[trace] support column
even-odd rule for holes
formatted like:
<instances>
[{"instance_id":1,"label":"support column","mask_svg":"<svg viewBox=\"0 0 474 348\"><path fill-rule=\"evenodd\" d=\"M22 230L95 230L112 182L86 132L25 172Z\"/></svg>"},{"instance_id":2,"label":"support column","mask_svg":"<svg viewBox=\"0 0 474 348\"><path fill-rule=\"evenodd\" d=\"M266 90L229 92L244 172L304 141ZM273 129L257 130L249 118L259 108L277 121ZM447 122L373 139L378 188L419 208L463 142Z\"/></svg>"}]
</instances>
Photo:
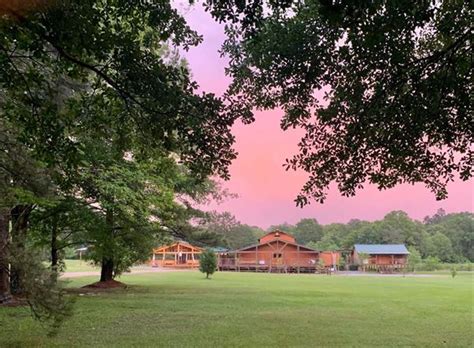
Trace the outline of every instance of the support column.
<instances>
[{"instance_id":1,"label":"support column","mask_svg":"<svg viewBox=\"0 0 474 348\"><path fill-rule=\"evenodd\" d=\"M297 249L297 272L299 275L300 271L300 247L298 244Z\"/></svg>"},{"instance_id":2,"label":"support column","mask_svg":"<svg viewBox=\"0 0 474 348\"><path fill-rule=\"evenodd\" d=\"M255 268L257 272L259 266L258 257L258 244L255 249Z\"/></svg>"}]
</instances>

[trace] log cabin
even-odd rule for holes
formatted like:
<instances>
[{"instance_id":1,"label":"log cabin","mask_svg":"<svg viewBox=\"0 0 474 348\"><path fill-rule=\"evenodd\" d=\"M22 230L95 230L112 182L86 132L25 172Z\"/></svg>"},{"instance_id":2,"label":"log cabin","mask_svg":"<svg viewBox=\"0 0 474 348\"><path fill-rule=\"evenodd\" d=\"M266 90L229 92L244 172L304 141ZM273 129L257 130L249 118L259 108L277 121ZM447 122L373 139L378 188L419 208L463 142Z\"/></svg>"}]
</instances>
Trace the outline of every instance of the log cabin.
<instances>
[{"instance_id":1,"label":"log cabin","mask_svg":"<svg viewBox=\"0 0 474 348\"><path fill-rule=\"evenodd\" d=\"M409 254L409 252L404 244L355 244L351 254L351 264L358 265L360 270L365 271L375 270L381 272L387 272L398 271L406 267ZM362 258L361 254L367 257Z\"/></svg>"},{"instance_id":2,"label":"log cabin","mask_svg":"<svg viewBox=\"0 0 474 348\"><path fill-rule=\"evenodd\" d=\"M287 233L280 231L273 231L260 238L257 244L220 254L218 265L219 270L238 271L273 272L282 272L286 273L293 272L297 273L308 272L314 272L322 267L318 263L320 254L317 250L301 245L297 244L294 237Z\"/></svg>"},{"instance_id":3,"label":"log cabin","mask_svg":"<svg viewBox=\"0 0 474 348\"><path fill-rule=\"evenodd\" d=\"M170 245L165 245L152 250L151 267L187 268L195 268L199 267L199 257L202 251L202 248L197 247L183 241L178 241Z\"/></svg>"}]
</instances>

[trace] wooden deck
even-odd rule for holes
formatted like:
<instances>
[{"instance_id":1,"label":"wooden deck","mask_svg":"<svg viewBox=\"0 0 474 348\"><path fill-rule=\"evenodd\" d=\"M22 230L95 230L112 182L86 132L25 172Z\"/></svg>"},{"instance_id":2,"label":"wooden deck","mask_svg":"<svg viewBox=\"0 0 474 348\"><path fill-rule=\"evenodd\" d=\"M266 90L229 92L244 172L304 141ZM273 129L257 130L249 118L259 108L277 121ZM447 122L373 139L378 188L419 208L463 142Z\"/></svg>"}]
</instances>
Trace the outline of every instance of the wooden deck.
<instances>
[{"instance_id":1,"label":"wooden deck","mask_svg":"<svg viewBox=\"0 0 474 348\"><path fill-rule=\"evenodd\" d=\"M249 272L255 272L278 273L325 273L326 271L324 267L320 267L316 265L264 265L252 263L222 263L218 265L218 270L221 271Z\"/></svg>"}]
</instances>

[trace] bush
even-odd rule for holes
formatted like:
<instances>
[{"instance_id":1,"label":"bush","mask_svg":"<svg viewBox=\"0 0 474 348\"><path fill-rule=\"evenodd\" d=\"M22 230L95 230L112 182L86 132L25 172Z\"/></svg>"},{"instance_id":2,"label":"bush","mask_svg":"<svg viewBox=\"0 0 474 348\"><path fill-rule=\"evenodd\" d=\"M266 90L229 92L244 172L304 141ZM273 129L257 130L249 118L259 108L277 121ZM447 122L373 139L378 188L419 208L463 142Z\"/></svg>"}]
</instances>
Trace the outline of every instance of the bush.
<instances>
[{"instance_id":1,"label":"bush","mask_svg":"<svg viewBox=\"0 0 474 348\"><path fill-rule=\"evenodd\" d=\"M347 264L345 258L341 257L338 261L338 266L337 264L338 270L345 270L346 264Z\"/></svg>"},{"instance_id":2,"label":"bush","mask_svg":"<svg viewBox=\"0 0 474 348\"><path fill-rule=\"evenodd\" d=\"M431 256L424 260L422 268L427 271L434 271L438 269L440 265L439 259L435 257L431 257Z\"/></svg>"},{"instance_id":3,"label":"bush","mask_svg":"<svg viewBox=\"0 0 474 348\"><path fill-rule=\"evenodd\" d=\"M211 250L209 249L205 249L200 256L200 265L199 269L201 272L206 274L206 278L209 278L209 275L212 275L215 271L217 267L217 257L215 253Z\"/></svg>"},{"instance_id":4,"label":"bush","mask_svg":"<svg viewBox=\"0 0 474 348\"><path fill-rule=\"evenodd\" d=\"M441 262L435 263L435 269L432 269L433 265L430 260L427 264L426 260L431 259L429 258L425 260L416 268L421 271L429 271L438 270L447 271L451 271L453 267L455 267L457 272L458 271L473 271L473 263L439 263Z\"/></svg>"}]
</instances>

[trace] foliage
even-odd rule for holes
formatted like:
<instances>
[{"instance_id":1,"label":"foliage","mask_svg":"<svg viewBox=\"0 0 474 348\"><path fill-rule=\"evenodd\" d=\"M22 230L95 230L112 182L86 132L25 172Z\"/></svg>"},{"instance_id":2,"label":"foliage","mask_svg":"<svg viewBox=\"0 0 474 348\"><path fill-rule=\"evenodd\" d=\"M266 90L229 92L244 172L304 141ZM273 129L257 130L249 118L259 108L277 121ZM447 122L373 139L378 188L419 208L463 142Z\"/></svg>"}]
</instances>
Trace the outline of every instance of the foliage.
<instances>
[{"instance_id":1,"label":"foliage","mask_svg":"<svg viewBox=\"0 0 474 348\"><path fill-rule=\"evenodd\" d=\"M312 245L311 247L317 250L330 251L338 250L339 248L340 247L331 240L327 238L322 238L324 239L316 243L312 242L306 245L308 245L308 246Z\"/></svg>"},{"instance_id":2,"label":"foliage","mask_svg":"<svg viewBox=\"0 0 474 348\"><path fill-rule=\"evenodd\" d=\"M236 249L255 244L259 241L258 240L265 232L259 228L240 223L231 213L227 212L218 213L214 211L207 214L206 220L204 218L202 228L207 231L220 237L220 239L217 244L221 243L220 246L224 245L232 249Z\"/></svg>"},{"instance_id":3,"label":"foliage","mask_svg":"<svg viewBox=\"0 0 474 348\"><path fill-rule=\"evenodd\" d=\"M311 219L307 218L305 219L301 219L296 225L293 231L293 234L297 242L301 244L306 244L311 241L317 241L321 240L322 236L322 228L316 219Z\"/></svg>"},{"instance_id":4,"label":"foliage","mask_svg":"<svg viewBox=\"0 0 474 348\"><path fill-rule=\"evenodd\" d=\"M16 269L21 274L22 284L22 294L31 308L33 317L43 323L45 323L49 326L48 335L56 335L60 327L66 319L72 315L72 311L73 299L66 297L65 291L57 280L58 274L55 270L49 270L44 267L37 253L29 249L19 248L14 245L10 245L10 261L12 268Z\"/></svg>"},{"instance_id":5,"label":"foliage","mask_svg":"<svg viewBox=\"0 0 474 348\"><path fill-rule=\"evenodd\" d=\"M423 263L423 269L429 271L433 271L438 269L440 263L438 258L430 256L431 257L426 258Z\"/></svg>"},{"instance_id":6,"label":"foliage","mask_svg":"<svg viewBox=\"0 0 474 348\"><path fill-rule=\"evenodd\" d=\"M430 219L428 216L428 221L425 222L428 233L433 234L437 231L442 233L450 239L452 245L454 256L458 261L469 260L474 261L474 215L468 212L455 214L447 214L439 211Z\"/></svg>"},{"instance_id":7,"label":"foliage","mask_svg":"<svg viewBox=\"0 0 474 348\"><path fill-rule=\"evenodd\" d=\"M206 249L201 253L199 261L200 263L199 269L201 272L206 274L206 279L208 279L210 275L212 275L215 271L217 267L217 257L215 253L210 249Z\"/></svg>"},{"instance_id":8,"label":"foliage","mask_svg":"<svg viewBox=\"0 0 474 348\"><path fill-rule=\"evenodd\" d=\"M410 253L408 257L408 269L413 272L415 272L417 268L418 265L421 264L422 261L420 253L413 247L409 247L408 250Z\"/></svg>"},{"instance_id":9,"label":"foliage","mask_svg":"<svg viewBox=\"0 0 474 348\"><path fill-rule=\"evenodd\" d=\"M337 266L339 270L345 270L347 263L346 258L344 257L340 257L337 262Z\"/></svg>"},{"instance_id":10,"label":"foliage","mask_svg":"<svg viewBox=\"0 0 474 348\"><path fill-rule=\"evenodd\" d=\"M450 239L441 232L436 232L434 235L430 236L428 253L429 255L437 257L440 261L445 262L449 262L454 260L454 255Z\"/></svg>"},{"instance_id":11,"label":"foliage","mask_svg":"<svg viewBox=\"0 0 474 348\"><path fill-rule=\"evenodd\" d=\"M290 234L294 236L297 242L301 244L307 244L311 242L317 242L321 240L323 234L321 226L316 219L312 218L302 218L296 225L292 225L286 222L282 224L271 226L266 230L270 232L275 230L279 230Z\"/></svg>"},{"instance_id":12,"label":"foliage","mask_svg":"<svg viewBox=\"0 0 474 348\"><path fill-rule=\"evenodd\" d=\"M323 203L330 183L335 182L343 195L352 196L369 181L380 189L390 188L400 183L424 183L440 200L447 197L447 184L458 177L465 181L472 176L473 159L471 143L474 136L470 113L472 67L470 44L472 40L470 14L472 10L469 2L455 1L336 2L315 0L303 1L206 1L206 7L217 20L226 22L227 39L221 50L230 58L227 73L234 79L226 93L235 113L244 113L249 121L253 120L253 109L283 109L282 128L300 127L306 132L299 144L299 153L285 163L287 169L304 169L310 177L295 201L299 205L309 204L311 198Z\"/></svg>"},{"instance_id":13,"label":"foliage","mask_svg":"<svg viewBox=\"0 0 474 348\"><path fill-rule=\"evenodd\" d=\"M2 230L13 240L25 237L24 243L15 245L20 255L50 246L53 272L60 268L63 249L73 245L88 245L92 251L87 255L102 266L101 279L107 280L127 269L130 265L147 257L151 246L159 239L172 234L177 225L189 225L189 220L200 213L191 206L212 190L211 175L227 179L229 175L228 166L235 157L231 128L237 116L226 111L224 102L212 94L200 92L179 52L200 43L201 37L188 26L184 19L168 1L135 2L86 0L82 1L52 1L46 6L32 7L33 11L16 11L14 7L3 9L0 18L0 198L1 221L11 222L11 230ZM53 302L32 306L39 318L52 312L56 303L58 311L52 316L61 315L61 298L57 296ZM39 277L30 288L24 288L38 304L46 284ZM12 258L6 261L16 267L12 275L28 276ZM3 245L0 257L4 265L5 255Z\"/></svg>"},{"instance_id":14,"label":"foliage","mask_svg":"<svg viewBox=\"0 0 474 348\"><path fill-rule=\"evenodd\" d=\"M318 250L327 250L350 249L356 244L405 244L409 250L416 249L416 254L424 258L431 256L439 258L443 262L461 262L472 261L472 247L474 239L474 215L470 213L461 213L445 214L438 212L431 217L426 217L423 223L412 219L404 211L394 211L389 213L381 220L371 222L356 220L351 220L347 224L337 223L325 225L319 225L315 219L303 219L294 225L286 223L271 226L266 231L280 230L291 234L296 237L298 242L305 240L304 244ZM252 244L258 239L250 234L250 227L235 228L241 224L230 214L225 214L220 217L222 221L210 228L216 231L221 230L225 240L237 241L229 245L236 248Z\"/></svg>"},{"instance_id":15,"label":"foliage","mask_svg":"<svg viewBox=\"0 0 474 348\"><path fill-rule=\"evenodd\" d=\"M295 234L294 233L295 226L290 224L286 222L283 222L285 223L270 226L267 230L267 232L271 232L277 230L291 234Z\"/></svg>"},{"instance_id":16,"label":"foliage","mask_svg":"<svg viewBox=\"0 0 474 348\"><path fill-rule=\"evenodd\" d=\"M365 253L358 253L358 257L359 261L358 265L365 265L365 261L369 259L370 255Z\"/></svg>"},{"instance_id":17,"label":"foliage","mask_svg":"<svg viewBox=\"0 0 474 348\"><path fill-rule=\"evenodd\" d=\"M457 274L457 270L455 266L452 266L451 270L451 274L452 278L456 278L455 277Z\"/></svg>"}]
</instances>

